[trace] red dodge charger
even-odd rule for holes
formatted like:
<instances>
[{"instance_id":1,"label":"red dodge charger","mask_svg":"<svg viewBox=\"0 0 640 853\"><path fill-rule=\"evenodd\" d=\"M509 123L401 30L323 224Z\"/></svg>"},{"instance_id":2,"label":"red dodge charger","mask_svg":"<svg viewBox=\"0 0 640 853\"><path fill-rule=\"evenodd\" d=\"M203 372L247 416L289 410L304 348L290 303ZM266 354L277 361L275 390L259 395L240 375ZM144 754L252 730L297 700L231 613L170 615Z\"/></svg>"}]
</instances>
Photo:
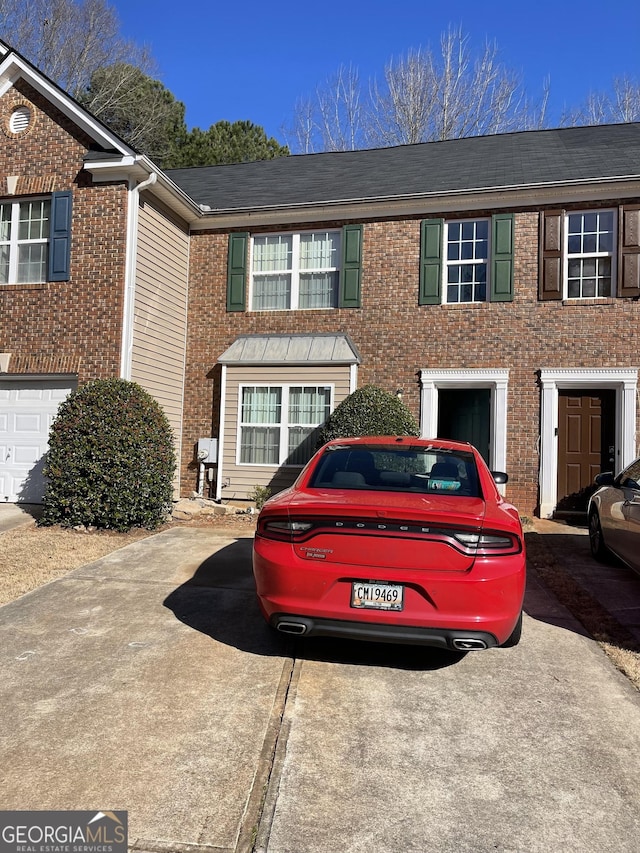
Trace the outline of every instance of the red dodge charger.
<instances>
[{"instance_id":1,"label":"red dodge charger","mask_svg":"<svg viewBox=\"0 0 640 853\"><path fill-rule=\"evenodd\" d=\"M516 645L520 638L525 580L525 547L518 511L501 497L496 484L507 481L507 474L490 472L476 448L466 443L401 436L337 439L323 446L306 465L293 486L267 501L259 515L253 553L253 565L261 611L271 626L283 633L427 645L453 650L467 650Z\"/></svg>"}]
</instances>

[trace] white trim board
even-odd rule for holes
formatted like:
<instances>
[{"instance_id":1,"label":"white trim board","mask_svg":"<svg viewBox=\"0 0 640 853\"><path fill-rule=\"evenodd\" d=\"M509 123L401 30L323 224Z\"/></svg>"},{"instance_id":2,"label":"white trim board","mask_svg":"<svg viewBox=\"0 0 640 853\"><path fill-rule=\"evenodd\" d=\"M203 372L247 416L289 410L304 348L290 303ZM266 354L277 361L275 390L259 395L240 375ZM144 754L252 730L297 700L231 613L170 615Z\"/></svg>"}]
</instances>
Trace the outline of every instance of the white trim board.
<instances>
[{"instance_id":1,"label":"white trim board","mask_svg":"<svg viewBox=\"0 0 640 853\"><path fill-rule=\"evenodd\" d=\"M491 434L489 467L493 470L506 471L506 446L508 369L478 368L480 369L444 369L438 370L426 369L420 370L421 392L421 412L420 435L428 438L437 436L438 414L438 396L440 388L459 388L482 387L491 389Z\"/></svg>"}]
</instances>

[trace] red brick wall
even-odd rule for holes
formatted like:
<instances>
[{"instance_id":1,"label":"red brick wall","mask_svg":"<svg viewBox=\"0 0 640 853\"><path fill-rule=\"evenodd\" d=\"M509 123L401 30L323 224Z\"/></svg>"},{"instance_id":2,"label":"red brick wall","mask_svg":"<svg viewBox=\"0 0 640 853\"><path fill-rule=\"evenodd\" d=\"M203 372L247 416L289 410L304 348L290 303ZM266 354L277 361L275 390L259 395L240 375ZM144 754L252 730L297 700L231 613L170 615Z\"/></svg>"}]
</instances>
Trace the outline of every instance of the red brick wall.
<instances>
[{"instance_id":1,"label":"red brick wall","mask_svg":"<svg viewBox=\"0 0 640 853\"><path fill-rule=\"evenodd\" d=\"M8 373L76 373L81 383L89 379L119 375L122 326L127 197L125 185L92 185L90 175L81 168L90 141L75 126L26 84L21 82L0 100L0 199L12 200L31 195L71 189L73 193L73 217L71 255L71 277L69 281L34 285L0 286L0 351L12 353ZM35 121L27 132L16 136L8 131L7 119L15 105L25 101L35 108ZM18 180L15 196L8 196L5 176L16 176Z\"/></svg>"},{"instance_id":2,"label":"red brick wall","mask_svg":"<svg viewBox=\"0 0 640 853\"><path fill-rule=\"evenodd\" d=\"M538 210L516 212L515 228L515 299L509 303L418 306L420 219L365 223L363 245L362 308L322 311L225 313L227 233L197 233L192 236L182 492L194 489L193 443L201 436L218 434L220 355L239 334L348 332L361 353L358 384L374 383L391 392L402 387L405 401L419 418L420 394L418 374L421 369L482 368L509 368L507 447L508 496L524 514L532 515L538 503L538 442L540 426L540 395L537 373L541 368L568 367L630 367L638 361L628 335L619 335L619 330L637 326L640 310L636 301L616 299L567 303L543 303L538 300Z\"/></svg>"}]
</instances>

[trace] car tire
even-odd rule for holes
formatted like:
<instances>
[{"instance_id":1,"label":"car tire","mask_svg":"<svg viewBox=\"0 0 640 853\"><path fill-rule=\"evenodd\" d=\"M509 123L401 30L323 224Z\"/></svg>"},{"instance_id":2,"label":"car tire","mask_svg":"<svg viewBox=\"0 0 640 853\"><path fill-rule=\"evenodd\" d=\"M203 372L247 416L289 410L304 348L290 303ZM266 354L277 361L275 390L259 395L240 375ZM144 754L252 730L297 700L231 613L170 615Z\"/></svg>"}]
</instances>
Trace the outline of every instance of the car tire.
<instances>
[{"instance_id":1,"label":"car tire","mask_svg":"<svg viewBox=\"0 0 640 853\"><path fill-rule=\"evenodd\" d=\"M511 634L505 642L500 646L503 648L508 648L515 647L520 641L522 635L523 615L522 611L521 611L517 622Z\"/></svg>"},{"instance_id":2,"label":"car tire","mask_svg":"<svg viewBox=\"0 0 640 853\"><path fill-rule=\"evenodd\" d=\"M597 560L601 562L606 562L609 553L604 541L600 519L597 509L592 508L589 517L588 524L589 540L592 556Z\"/></svg>"}]
</instances>

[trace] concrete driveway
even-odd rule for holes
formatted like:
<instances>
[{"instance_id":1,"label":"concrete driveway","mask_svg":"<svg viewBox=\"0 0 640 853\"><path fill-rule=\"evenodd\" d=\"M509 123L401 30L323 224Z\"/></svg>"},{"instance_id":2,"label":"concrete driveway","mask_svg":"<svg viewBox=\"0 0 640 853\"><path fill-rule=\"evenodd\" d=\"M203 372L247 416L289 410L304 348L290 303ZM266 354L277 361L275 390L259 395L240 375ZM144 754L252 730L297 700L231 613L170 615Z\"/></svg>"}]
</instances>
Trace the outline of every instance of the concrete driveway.
<instances>
[{"instance_id":1,"label":"concrete driveway","mask_svg":"<svg viewBox=\"0 0 640 853\"><path fill-rule=\"evenodd\" d=\"M130 847L143 851L307 853L372 853L440 853L637 851L640 834L640 696L556 601L533 582L527 595L524 638L519 647L451 657L430 649L308 641L291 647L264 627L256 607L250 565L251 538L235 539L207 529L183 528L160 533L76 571L0 609L0 771L3 809L127 809Z\"/></svg>"},{"instance_id":2,"label":"concrete driveway","mask_svg":"<svg viewBox=\"0 0 640 853\"><path fill-rule=\"evenodd\" d=\"M42 505L31 505L8 503L0 503L0 533L10 529L31 523L42 514Z\"/></svg>"}]
</instances>

